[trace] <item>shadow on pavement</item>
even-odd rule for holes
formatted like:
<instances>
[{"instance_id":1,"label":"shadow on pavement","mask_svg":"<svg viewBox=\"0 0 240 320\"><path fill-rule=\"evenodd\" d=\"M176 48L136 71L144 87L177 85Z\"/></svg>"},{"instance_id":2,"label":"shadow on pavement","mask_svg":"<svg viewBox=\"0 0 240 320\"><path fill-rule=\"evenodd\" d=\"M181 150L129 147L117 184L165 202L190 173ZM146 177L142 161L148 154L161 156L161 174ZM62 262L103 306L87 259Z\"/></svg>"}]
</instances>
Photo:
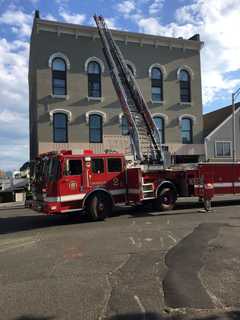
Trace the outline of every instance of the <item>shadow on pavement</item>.
<instances>
[{"instance_id":1,"label":"shadow on pavement","mask_svg":"<svg viewBox=\"0 0 240 320\"><path fill-rule=\"evenodd\" d=\"M153 313L149 312L145 313L133 313L118 315L108 318L105 319L110 320L171 320L204 320L239 320L240 318L240 311L231 311L227 312L221 312L214 314L209 315L205 315L191 316L190 311L189 314L184 314L179 312L174 314L162 315L158 313Z\"/></svg>"},{"instance_id":2,"label":"shadow on pavement","mask_svg":"<svg viewBox=\"0 0 240 320\"><path fill-rule=\"evenodd\" d=\"M54 227L64 225L78 224L89 223L94 222L85 214L79 214L47 216L48 215L33 213L35 214L29 215L30 214L4 217L0 217L0 234L6 234L37 229ZM198 209L202 208L202 204L198 202L194 203L178 203L175 209L171 211L167 212L154 212L151 208L151 206L145 205L134 207L119 207L114 210L113 216L128 215L130 219L133 218L139 218L150 217L152 218L161 216L182 215L190 215L199 214ZM213 207L240 205L240 201L221 201L213 202ZM189 211L182 211L187 210Z\"/></svg>"},{"instance_id":3,"label":"shadow on pavement","mask_svg":"<svg viewBox=\"0 0 240 320\"><path fill-rule=\"evenodd\" d=\"M34 215L19 216L5 217L0 218L0 234L6 234L37 229L54 227L63 225L67 225L84 223L88 223L93 222L85 215L67 216L62 216L58 215L54 216L49 216L42 214L38 215L34 214Z\"/></svg>"},{"instance_id":4,"label":"shadow on pavement","mask_svg":"<svg viewBox=\"0 0 240 320\"><path fill-rule=\"evenodd\" d=\"M29 210L25 216L23 211L20 216L19 214L12 216L5 216L1 217L1 212L0 215L0 234L7 234L37 229L46 228L76 224L94 223L86 214L82 213L69 214L61 215L56 215L50 216L40 213L33 212L33 214L29 214ZM111 216L114 217L125 215L129 215L129 218L147 217L154 217L153 212L148 206L139 206L137 207L117 207ZM196 211L183 213L175 211L170 212L172 213L167 213L167 215L172 214L196 214ZM161 215L166 215L162 213L158 213ZM111 217L107 218L111 220ZM99 220L98 224L101 223Z\"/></svg>"},{"instance_id":5,"label":"shadow on pavement","mask_svg":"<svg viewBox=\"0 0 240 320\"><path fill-rule=\"evenodd\" d=\"M189 202L187 203L183 202L181 203L177 203L174 209L170 211L162 212L155 212L152 210L150 205L144 205L130 208L126 213L124 211L127 209L122 209L123 213L116 212L115 215L126 214L128 214L132 216L128 218L135 218L148 217L161 216L182 215L188 215L200 213L201 212L197 210L203 209L203 205L201 203L197 202ZM240 201L238 200L220 200L216 201L212 201L212 207L215 208L222 207L235 206L240 205ZM182 211L184 210L188 210L189 211ZM210 214L212 213L208 213L206 214Z\"/></svg>"},{"instance_id":6,"label":"shadow on pavement","mask_svg":"<svg viewBox=\"0 0 240 320\"><path fill-rule=\"evenodd\" d=\"M145 313L134 313L119 315L114 316L110 318L107 318L107 320L156 320L165 319L160 314L149 312Z\"/></svg>"},{"instance_id":7,"label":"shadow on pavement","mask_svg":"<svg viewBox=\"0 0 240 320\"><path fill-rule=\"evenodd\" d=\"M6 234L37 229L46 228L76 224L95 223L87 215L82 213L78 214L64 215L57 215L49 216L44 214L34 213L30 215L22 213L19 215L1 217L0 213L0 234ZM116 208L113 213L108 219L111 219L111 217L116 217L126 215L131 216L128 218L153 217L154 219L153 211L147 207L143 206L140 207ZM169 213L159 213L158 215L194 214L196 214L196 211L186 212L181 212L173 211ZM101 220L96 223L101 223Z\"/></svg>"},{"instance_id":8,"label":"shadow on pavement","mask_svg":"<svg viewBox=\"0 0 240 320\"><path fill-rule=\"evenodd\" d=\"M212 201L212 207L215 207L230 206L240 205L240 200L235 199L231 199L227 200L226 199L222 200L219 199L217 200ZM175 208L174 211L179 210L194 208L203 208L203 204L201 202L195 201L197 202L187 202L189 203L181 202L177 203Z\"/></svg>"},{"instance_id":9,"label":"shadow on pavement","mask_svg":"<svg viewBox=\"0 0 240 320\"><path fill-rule=\"evenodd\" d=\"M110 320L171 320L208 320L239 320L240 318L240 311L238 311L220 312L215 314L203 315L199 314L199 309L198 311L198 315L196 316L192 316L189 311L189 314L185 314L178 312L174 314L170 314L162 315L158 313L153 312L139 313L134 313L122 314L110 317L110 319L109 317L103 319ZM37 316L25 315L27 316L22 316L12 319L15 320L51 320L55 319L55 317L49 316L43 316L35 317ZM91 320L95 320L92 317ZM84 320L89 320L87 319L81 319Z\"/></svg>"},{"instance_id":10,"label":"shadow on pavement","mask_svg":"<svg viewBox=\"0 0 240 320\"><path fill-rule=\"evenodd\" d=\"M21 316L14 319L15 320L52 320L56 318L51 316L49 317L44 317L46 316L42 317L42 316L37 317L29 315L25 316Z\"/></svg>"}]
</instances>

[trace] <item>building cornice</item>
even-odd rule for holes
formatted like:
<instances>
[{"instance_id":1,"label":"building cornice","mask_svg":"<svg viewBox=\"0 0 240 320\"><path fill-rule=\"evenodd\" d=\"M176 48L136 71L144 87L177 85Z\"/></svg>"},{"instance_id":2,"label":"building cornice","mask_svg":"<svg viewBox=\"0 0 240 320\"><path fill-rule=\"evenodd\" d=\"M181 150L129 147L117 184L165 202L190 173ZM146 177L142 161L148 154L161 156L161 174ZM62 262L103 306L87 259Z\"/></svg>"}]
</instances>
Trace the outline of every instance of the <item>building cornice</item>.
<instances>
[{"instance_id":1,"label":"building cornice","mask_svg":"<svg viewBox=\"0 0 240 320\"><path fill-rule=\"evenodd\" d=\"M136 43L140 46L147 45L152 45L156 48L160 46L166 46L170 48L168 49L175 48L187 49L196 50L200 50L203 46L203 42L194 40L189 40L181 38L176 38L160 36L146 34L140 33L129 32L117 30L111 30L112 33L115 40L122 41L127 45L129 43ZM80 37L89 37L94 40L99 39L99 35L96 27L77 25L68 23L38 19L35 20L36 25L36 29L38 33L42 31L53 32L59 36L63 34L73 35L77 39Z\"/></svg>"}]
</instances>

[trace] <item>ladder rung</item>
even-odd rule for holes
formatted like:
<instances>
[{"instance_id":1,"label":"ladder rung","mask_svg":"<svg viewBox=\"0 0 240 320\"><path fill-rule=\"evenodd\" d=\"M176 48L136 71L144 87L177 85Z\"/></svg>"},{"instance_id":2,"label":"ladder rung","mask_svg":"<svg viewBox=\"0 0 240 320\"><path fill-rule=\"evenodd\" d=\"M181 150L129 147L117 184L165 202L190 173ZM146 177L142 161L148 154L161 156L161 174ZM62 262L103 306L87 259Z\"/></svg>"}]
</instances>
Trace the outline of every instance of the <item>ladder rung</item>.
<instances>
[{"instance_id":1,"label":"ladder rung","mask_svg":"<svg viewBox=\"0 0 240 320\"><path fill-rule=\"evenodd\" d=\"M103 46L106 50L107 55L110 60L112 59L115 65L114 68L114 72L118 79L120 79L116 81L122 86L123 93L125 95L127 102L127 107L133 119L138 134L135 142L139 144L141 151L141 153L148 157L148 156L154 152L153 148L153 144L155 144L154 148L156 152L162 148L158 144L156 138L151 136L149 130L148 126L147 117L151 116L150 112L147 105L142 96L141 92L135 82L130 73L126 68L126 62L119 48L112 37L111 33L106 26L103 18L96 17L95 19L100 35L103 34L100 38L103 42ZM137 103L136 105L135 100Z\"/></svg>"}]
</instances>

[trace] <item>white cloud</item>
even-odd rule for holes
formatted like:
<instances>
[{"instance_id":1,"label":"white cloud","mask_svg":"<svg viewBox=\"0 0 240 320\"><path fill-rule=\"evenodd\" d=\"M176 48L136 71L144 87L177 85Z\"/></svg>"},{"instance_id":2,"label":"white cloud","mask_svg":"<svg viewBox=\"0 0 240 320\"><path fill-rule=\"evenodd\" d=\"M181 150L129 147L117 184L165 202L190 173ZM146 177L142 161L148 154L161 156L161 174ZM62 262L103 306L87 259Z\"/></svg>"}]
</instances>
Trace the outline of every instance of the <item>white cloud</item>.
<instances>
[{"instance_id":1,"label":"white cloud","mask_svg":"<svg viewBox=\"0 0 240 320\"><path fill-rule=\"evenodd\" d=\"M229 79L229 72L240 71L240 42L236 37L236 27L239 23L239 18L240 4L239 0L213 0L209 1L199 0L194 0L191 5L186 5L180 8L176 12L176 21L165 25L152 14L147 16L142 14L135 19L133 13L129 18L135 21L139 28L139 32L175 37L180 37L188 38L196 33L200 33L201 39L206 43L202 51L202 70L203 100L205 104L210 104L221 95L230 98L230 94L235 87L240 85L240 76ZM152 7L153 3L149 8L149 13Z\"/></svg>"},{"instance_id":2,"label":"white cloud","mask_svg":"<svg viewBox=\"0 0 240 320\"><path fill-rule=\"evenodd\" d=\"M122 2L117 5L117 10L121 13L126 14L130 14L135 8L135 3L136 2L127 0Z\"/></svg>"},{"instance_id":3,"label":"white cloud","mask_svg":"<svg viewBox=\"0 0 240 320\"><path fill-rule=\"evenodd\" d=\"M55 0L56 3L60 5L62 5L65 4L63 5L68 4L69 0Z\"/></svg>"},{"instance_id":4,"label":"white cloud","mask_svg":"<svg viewBox=\"0 0 240 320\"><path fill-rule=\"evenodd\" d=\"M13 139L8 145L3 145L1 139L0 141L0 152L1 156L0 161L0 168L5 170L6 171L10 170L12 171L20 168L24 162L28 161L28 145L27 140L22 141L22 143L19 143L19 140L14 141Z\"/></svg>"},{"instance_id":5,"label":"white cloud","mask_svg":"<svg viewBox=\"0 0 240 320\"><path fill-rule=\"evenodd\" d=\"M105 18L105 22L107 23L108 28L113 29L121 29L116 27L115 19L113 18Z\"/></svg>"},{"instance_id":6,"label":"white cloud","mask_svg":"<svg viewBox=\"0 0 240 320\"><path fill-rule=\"evenodd\" d=\"M0 85L1 89L0 92L1 110L5 108L11 111L16 111L21 113L25 112L28 101L28 85L27 81L28 67L29 45L27 42L16 40L12 42L9 42L5 39L0 39Z\"/></svg>"},{"instance_id":7,"label":"white cloud","mask_svg":"<svg viewBox=\"0 0 240 320\"><path fill-rule=\"evenodd\" d=\"M13 170L19 168L24 162L28 160L29 149L28 148L28 119L27 114L20 114L16 112L11 112L6 109L0 112L0 155L1 153L0 162L0 168L7 170Z\"/></svg>"},{"instance_id":8,"label":"white cloud","mask_svg":"<svg viewBox=\"0 0 240 320\"><path fill-rule=\"evenodd\" d=\"M116 25L116 20L117 19L113 18L104 17L105 22L107 23L107 27L111 29L116 29L121 30L122 28L120 26ZM94 27L96 27L96 25L95 21L93 17L91 17L87 23L88 24Z\"/></svg>"},{"instance_id":9,"label":"white cloud","mask_svg":"<svg viewBox=\"0 0 240 320\"><path fill-rule=\"evenodd\" d=\"M66 22L74 24L83 24L86 19L86 16L83 14L77 14L70 13L62 8L61 8L59 12L59 14L64 20Z\"/></svg>"},{"instance_id":10,"label":"white cloud","mask_svg":"<svg viewBox=\"0 0 240 320\"><path fill-rule=\"evenodd\" d=\"M156 35L160 35L172 37L180 37L185 36L183 37L188 38L191 37L195 32L196 34L195 30L191 24L179 25L175 23L171 23L165 26L161 24L157 18L151 17L145 18L143 17L139 19L137 23L139 27L139 31L145 33L147 33Z\"/></svg>"},{"instance_id":11,"label":"white cloud","mask_svg":"<svg viewBox=\"0 0 240 320\"><path fill-rule=\"evenodd\" d=\"M240 62L239 58L240 54L240 42L236 40L236 35L235 31L239 21L240 2L237 0L226 0L224 1L216 0L209 2L197 0L193 5L183 7L182 9L178 10L176 17L179 24L186 23L191 23L193 30L200 33L202 38L205 42L205 46L202 51L203 81L203 89L204 87L203 97L205 103L212 102L220 93L230 98L230 94L234 89L235 87L240 85L240 78L238 77L228 79L227 73L234 71L240 70Z\"/></svg>"},{"instance_id":12,"label":"white cloud","mask_svg":"<svg viewBox=\"0 0 240 320\"><path fill-rule=\"evenodd\" d=\"M28 66L29 44L26 42L21 40L17 40L10 42L5 39L0 39L0 102L0 155L0 168L9 169L14 169L19 167L22 163L28 159L28 85L27 80Z\"/></svg>"},{"instance_id":13,"label":"white cloud","mask_svg":"<svg viewBox=\"0 0 240 320\"><path fill-rule=\"evenodd\" d=\"M10 26L13 33L17 34L17 36L22 38L30 35L31 34L32 20L32 16L31 14L27 14L22 11L18 10L13 7L12 9L9 9L0 16L0 24L4 24Z\"/></svg>"},{"instance_id":14,"label":"white cloud","mask_svg":"<svg viewBox=\"0 0 240 320\"><path fill-rule=\"evenodd\" d=\"M160 11L162 8L165 0L154 0L152 4L149 7L149 14L152 15L160 14Z\"/></svg>"},{"instance_id":15,"label":"white cloud","mask_svg":"<svg viewBox=\"0 0 240 320\"><path fill-rule=\"evenodd\" d=\"M44 15L43 14L42 19L53 21L57 21L57 18L55 17L51 14L46 14L48 15Z\"/></svg>"}]
</instances>

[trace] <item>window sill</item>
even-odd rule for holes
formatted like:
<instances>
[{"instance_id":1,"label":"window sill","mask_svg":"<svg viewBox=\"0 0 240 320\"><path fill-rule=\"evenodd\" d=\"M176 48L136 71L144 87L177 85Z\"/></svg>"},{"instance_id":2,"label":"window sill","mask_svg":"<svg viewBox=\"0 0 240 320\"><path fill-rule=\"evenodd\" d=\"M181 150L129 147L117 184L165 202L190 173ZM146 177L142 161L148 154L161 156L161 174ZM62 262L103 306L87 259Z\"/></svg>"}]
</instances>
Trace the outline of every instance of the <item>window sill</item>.
<instances>
[{"instance_id":1,"label":"window sill","mask_svg":"<svg viewBox=\"0 0 240 320\"><path fill-rule=\"evenodd\" d=\"M54 144L68 144L70 142L67 141L63 142L59 142L53 141Z\"/></svg>"},{"instance_id":2,"label":"window sill","mask_svg":"<svg viewBox=\"0 0 240 320\"><path fill-rule=\"evenodd\" d=\"M192 102L178 102L178 105L183 106L192 106Z\"/></svg>"},{"instance_id":3,"label":"window sill","mask_svg":"<svg viewBox=\"0 0 240 320\"><path fill-rule=\"evenodd\" d=\"M165 104L165 101L160 101L152 100L152 99L149 101L153 104L157 104L161 105Z\"/></svg>"},{"instance_id":4,"label":"window sill","mask_svg":"<svg viewBox=\"0 0 240 320\"><path fill-rule=\"evenodd\" d=\"M87 100L90 101L98 101L103 102L104 101L104 97L91 97L87 96Z\"/></svg>"},{"instance_id":5,"label":"window sill","mask_svg":"<svg viewBox=\"0 0 240 320\"><path fill-rule=\"evenodd\" d=\"M219 156L215 155L215 158L218 159L231 159L234 157L230 156Z\"/></svg>"},{"instance_id":6,"label":"window sill","mask_svg":"<svg viewBox=\"0 0 240 320\"><path fill-rule=\"evenodd\" d=\"M61 95L51 94L51 97L54 98L58 99L69 100L69 95Z\"/></svg>"},{"instance_id":7,"label":"window sill","mask_svg":"<svg viewBox=\"0 0 240 320\"><path fill-rule=\"evenodd\" d=\"M89 141L90 144L103 144L102 140L101 142L93 142Z\"/></svg>"}]
</instances>

